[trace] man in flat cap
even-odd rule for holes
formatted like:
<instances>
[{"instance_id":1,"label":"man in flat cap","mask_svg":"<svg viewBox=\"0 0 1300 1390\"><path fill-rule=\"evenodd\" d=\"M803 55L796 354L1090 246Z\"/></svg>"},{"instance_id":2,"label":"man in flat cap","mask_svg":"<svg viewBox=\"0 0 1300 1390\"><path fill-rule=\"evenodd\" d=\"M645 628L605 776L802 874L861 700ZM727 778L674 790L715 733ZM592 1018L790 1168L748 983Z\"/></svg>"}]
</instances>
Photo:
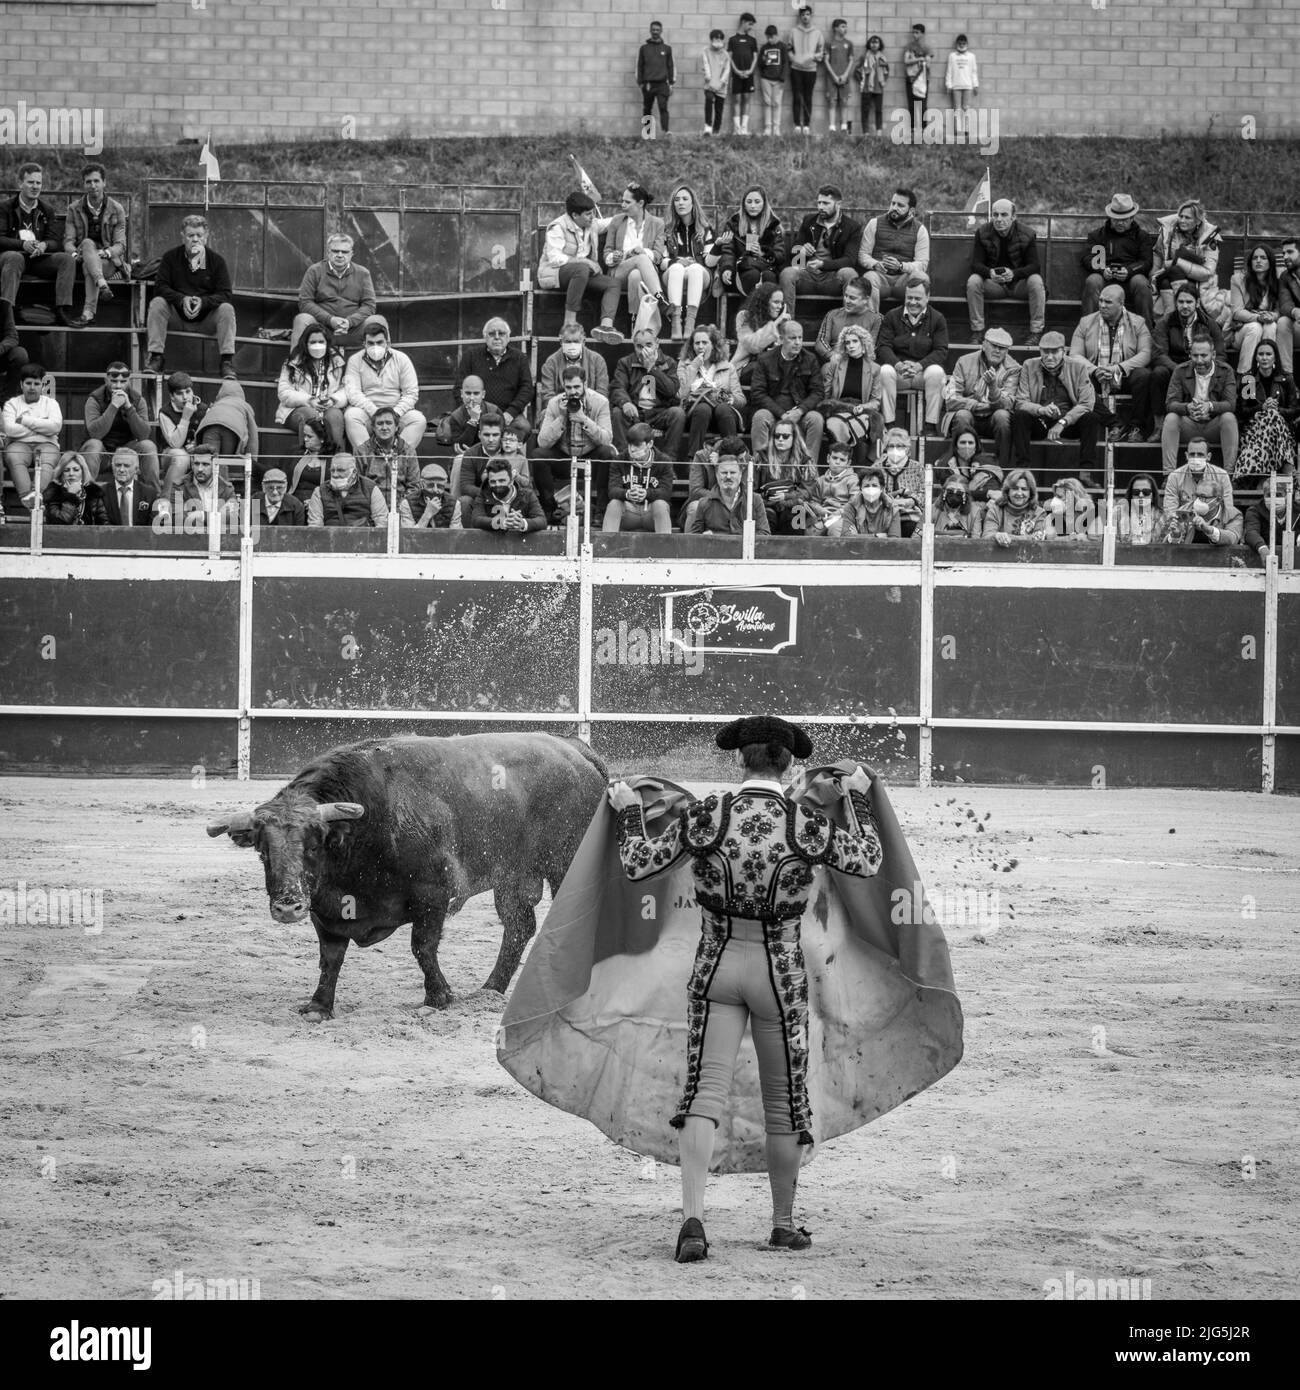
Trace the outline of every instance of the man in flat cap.
<instances>
[{"instance_id":1,"label":"man in flat cap","mask_svg":"<svg viewBox=\"0 0 1300 1390\"><path fill-rule=\"evenodd\" d=\"M1101 423L1095 411L1096 395L1086 361L1067 355L1065 337L1054 330L1042 335L1038 357L1022 363L1016 389L1012 427L1012 454L1016 468L1029 468L1031 440L1042 439L1054 443L1064 438L1077 438L1080 444L1079 471L1094 468Z\"/></svg>"},{"instance_id":2,"label":"man in flat cap","mask_svg":"<svg viewBox=\"0 0 1300 1390\"><path fill-rule=\"evenodd\" d=\"M808 983L800 941L800 921L807 906L818 864L864 879L878 873L883 855L869 795L870 779L860 767L844 780L856 819L856 830L840 829L819 811L799 805L782 791L780 779L794 758L808 759L813 747L804 730L777 717L759 716L737 720L720 730L715 741L723 750L738 750L744 780L739 790L690 802L661 835L648 838L641 801L625 781L610 786L609 801L618 814L619 853L625 875L633 881L664 872L689 855L702 919L702 933L688 987L687 1082L671 1126L678 1129L684 1216L674 1258L683 1263L705 1259L709 1247L702 1222L705 1186L718 1123L727 1110L738 1050L748 1021L758 1061L765 1119L767 1164L773 1199L771 1247L800 1251L812 1244L808 1233L794 1225L793 1207L802 1146L813 1143L808 1089Z\"/></svg>"},{"instance_id":3,"label":"man in flat cap","mask_svg":"<svg viewBox=\"0 0 1300 1390\"><path fill-rule=\"evenodd\" d=\"M288 478L285 472L278 468L271 468L263 474L261 484L261 511L260 524L267 526L307 526L306 506L296 497L288 491Z\"/></svg>"},{"instance_id":4,"label":"man in flat cap","mask_svg":"<svg viewBox=\"0 0 1300 1390\"><path fill-rule=\"evenodd\" d=\"M1020 365L1011 355L1012 337L1004 328L991 328L986 331L980 348L959 358L943 389L944 413L940 433L953 438L963 429L973 429L981 439L995 439L999 466L1005 470L1010 466L1014 401L1020 374Z\"/></svg>"}]
</instances>

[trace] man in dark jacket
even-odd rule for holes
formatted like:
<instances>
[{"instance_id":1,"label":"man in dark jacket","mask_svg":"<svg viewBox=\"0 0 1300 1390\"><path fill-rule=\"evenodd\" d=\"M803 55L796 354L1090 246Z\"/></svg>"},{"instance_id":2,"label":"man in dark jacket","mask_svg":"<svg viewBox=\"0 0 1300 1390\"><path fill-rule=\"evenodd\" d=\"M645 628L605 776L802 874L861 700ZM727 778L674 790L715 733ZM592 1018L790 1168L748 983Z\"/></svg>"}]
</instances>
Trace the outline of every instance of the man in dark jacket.
<instances>
[{"instance_id":1,"label":"man in dark jacket","mask_svg":"<svg viewBox=\"0 0 1300 1390\"><path fill-rule=\"evenodd\" d=\"M982 338L985 330L985 298L1000 299L1008 295L1018 299L1027 299L1029 306L1029 333L1024 345L1031 347L1037 346L1045 329L1046 290L1040 267L1036 233L1016 219L1014 202L1001 198L992 205L990 222L976 230L966 293L972 334L976 342Z\"/></svg>"},{"instance_id":2,"label":"man in dark jacket","mask_svg":"<svg viewBox=\"0 0 1300 1390\"><path fill-rule=\"evenodd\" d=\"M1175 292L1175 309L1171 314L1157 319L1152 333L1153 345L1152 365L1145 394L1134 386L1134 408L1136 418L1144 425L1146 442L1160 442L1168 385L1176 366L1189 362L1191 342L1195 334L1203 332L1212 339L1215 360L1226 361L1226 352L1221 328L1202 306L1195 286L1188 283Z\"/></svg>"},{"instance_id":3,"label":"man in dark jacket","mask_svg":"<svg viewBox=\"0 0 1300 1390\"><path fill-rule=\"evenodd\" d=\"M1262 497L1247 508L1244 523L1244 544L1264 558L1269 551L1271 538L1273 550L1281 561L1287 514L1287 485L1291 480L1277 478L1275 485L1270 490L1270 479L1265 478ZM1292 532L1300 532L1300 511L1293 491L1291 498Z\"/></svg>"},{"instance_id":4,"label":"man in dark jacket","mask_svg":"<svg viewBox=\"0 0 1300 1390\"><path fill-rule=\"evenodd\" d=\"M1153 302L1150 280L1154 257L1154 237L1135 222L1138 206L1128 194L1116 194L1105 210L1108 220L1090 234L1080 260L1086 275L1081 300L1081 317L1097 312L1101 290L1108 284L1118 284L1124 289L1127 307L1142 316L1150 327L1153 320Z\"/></svg>"},{"instance_id":5,"label":"man in dark jacket","mask_svg":"<svg viewBox=\"0 0 1300 1390\"><path fill-rule=\"evenodd\" d=\"M40 195L43 184L43 171L38 164L25 163L18 170L18 193L10 200L0 203L0 343L12 336L16 340L13 311L19 295L20 282L24 276L55 281L55 298L60 319L66 327L79 328L84 324L72 311L76 266L75 258L62 250L64 221Z\"/></svg>"},{"instance_id":6,"label":"man in dark jacket","mask_svg":"<svg viewBox=\"0 0 1300 1390\"><path fill-rule=\"evenodd\" d=\"M676 80L672 49L663 39L663 25L656 20L649 25L649 39L637 50L636 81L643 97L642 139L654 139L654 123L651 110L658 102L659 124L665 134L669 132L669 114L668 103Z\"/></svg>"},{"instance_id":7,"label":"man in dark jacket","mask_svg":"<svg viewBox=\"0 0 1300 1390\"><path fill-rule=\"evenodd\" d=\"M772 429L777 419L790 420L799 429L814 463L819 457L825 418L817 408L823 398L822 366L815 353L803 347L803 327L797 320L787 319L782 326L780 345L755 358L749 398L755 409L752 425L752 444L755 455L765 454Z\"/></svg>"},{"instance_id":8,"label":"man in dark jacket","mask_svg":"<svg viewBox=\"0 0 1300 1390\"><path fill-rule=\"evenodd\" d=\"M281 469L271 468L262 476L259 525L268 526L307 526L306 508L303 503L292 494L288 493L288 477Z\"/></svg>"},{"instance_id":9,"label":"man in dark jacket","mask_svg":"<svg viewBox=\"0 0 1300 1390\"><path fill-rule=\"evenodd\" d=\"M149 410L142 396L131 388L129 367L122 360L108 363L104 383L87 397L84 408L87 437L81 448L92 482L97 480L103 457L111 458L119 448L128 448L140 456L141 475L155 488L161 487L158 451L149 420Z\"/></svg>"},{"instance_id":10,"label":"man in dark jacket","mask_svg":"<svg viewBox=\"0 0 1300 1390\"><path fill-rule=\"evenodd\" d=\"M928 280L923 276L913 276L905 289L903 306L889 311L882 322L876 353L881 372L882 412L887 429L895 424L897 393L924 392L926 424L936 431L940 421L949 337L946 318L930 306Z\"/></svg>"},{"instance_id":11,"label":"man in dark jacket","mask_svg":"<svg viewBox=\"0 0 1300 1390\"><path fill-rule=\"evenodd\" d=\"M1179 449L1193 438L1201 437L1221 447L1223 467L1230 477L1234 469L1239 445L1238 421L1235 414L1237 395L1236 377L1230 367L1214 359L1212 339L1206 334L1193 337L1189 362L1176 367L1170 378L1161 440L1164 469L1167 474L1176 469Z\"/></svg>"},{"instance_id":12,"label":"man in dark jacket","mask_svg":"<svg viewBox=\"0 0 1300 1390\"><path fill-rule=\"evenodd\" d=\"M649 530L667 534L671 529L670 505L673 488L673 465L666 455L654 448L652 430L647 424L635 424L627 430L628 461L611 467L608 486L610 499L604 515L603 530L607 532Z\"/></svg>"},{"instance_id":13,"label":"man in dark jacket","mask_svg":"<svg viewBox=\"0 0 1300 1390\"><path fill-rule=\"evenodd\" d=\"M844 215L842 209L843 193L836 185L824 184L817 191L817 211L805 217L787 247L788 266L780 272L779 280L787 308L793 317L795 310L797 293L841 296L844 285L858 277L857 258L863 229L861 224Z\"/></svg>"},{"instance_id":14,"label":"man in dark jacket","mask_svg":"<svg viewBox=\"0 0 1300 1390\"><path fill-rule=\"evenodd\" d=\"M236 379L234 364L236 317L232 299L232 280L225 260L208 246L208 224L206 218L194 213L181 221L183 244L163 253L155 280L157 294L149 303L147 317L148 373L162 373L168 328L177 328L216 336L223 378Z\"/></svg>"},{"instance_id":15,"label":"man in dark jacket","mask_svg":"<svg viewBox=\"0 0 1300 1390\"><path fill-rule=\"evenodd\" d=\"M663 431L662 450L674 461L680 461L686 418L684 410L677 404L679 387L675 363L660 350L657 337L651 330L643 329L633 336L634 351L617 362L611 388L611 413L614 444L620 458L627 455L626 434L628 427L640 421Z\"/></svg>"},{"instance_id":16,"label":"man in dark jacket","mask_svg":"<svg viewBox=\"0 0 1300 1390\"><path fill-rule=\"evenodd\" d=\"M705 494L688 523L688 530L695 534L742 535L746 506L746 491L742 486L742 471L740 462L735 456L721 455L718 460L715 486ZM770 535L770 525L763 499L755 488L752 495L753 518L757 534Z\"/></svg>"},{"instance_id":17,"label":"man in dark jacket","mask_svg":"<svg viewBox=\"0 0 1300 1390\"><path fill-rule=\"evenodd\" d=\"M485 472L485 482L473 502L470 515L470 526L475 528L517 532L531 532L545 530L547 523L546 515L532 490L517 480L509 460L503 457L490 461Z\"/></svg>"},{"instance_id":18,"label":"man in dark jacket","mask_svg":"<svg viewBox=\"0 0 1300 1390\"><path fill-rule=\"evenodd\" d=\"M457 366L453 385L457 396L466 377L475 376L483 380L486 403L496 407L503 413L506 424L526 413L534 397L534 385L528 358L520 349L511 346L509 325L502 318L492 318L483 327L483 343L469 347L462 353Z\"/></svg>"}]
</instances>

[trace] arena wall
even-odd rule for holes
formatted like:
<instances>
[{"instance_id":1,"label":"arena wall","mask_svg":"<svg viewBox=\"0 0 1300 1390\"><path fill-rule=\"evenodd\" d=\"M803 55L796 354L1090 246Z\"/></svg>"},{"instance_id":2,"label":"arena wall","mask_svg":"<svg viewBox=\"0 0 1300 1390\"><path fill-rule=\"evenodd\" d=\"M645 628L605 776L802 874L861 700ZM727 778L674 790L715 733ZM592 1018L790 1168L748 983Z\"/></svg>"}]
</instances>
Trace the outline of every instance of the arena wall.
<instances>
[{"instance_id":1,"label":"arena wall","mask_svg":"<svg viewBox=\"0 0 1300 1390\"><path fill-rule=\"evenodd\" d=\"M698 131L702 115L700 52L713 25L731 32L744 3L702 7L697 0L657 0L647 8L609 0L428 0L406 5L357 5L336 0L268 5L247 0L132 0L90 5L60 0L11 0L0 5L4 35L0 144L21 141L30 112L79 109L99 114L106 139L212 137L217 144L257 140L513 134L579 130L633 136L639 129L640 105L633 79L636 51L653 16L662 20L680 72L671 112L677 132ZM1264 0L1164 5L1146 0L1026 0L1000 7L890 0L867 7L818 4L819 26L843 13L855 45L880 32L893 67L885 110L904 105L900 55L913 21L922 20L936 57L934 83L941 106L943 65L956 32L968 32L981 69L981 105L998 112L1000 136L1098 133L1124 137L1217 130L1273 138L1300 133L1300 111L1293 99L1299 69L1292 25L1284 6ZM761 31L770 22L787 29L793 17L788 3L750 3Z\"/></svg>"}]
</instances>

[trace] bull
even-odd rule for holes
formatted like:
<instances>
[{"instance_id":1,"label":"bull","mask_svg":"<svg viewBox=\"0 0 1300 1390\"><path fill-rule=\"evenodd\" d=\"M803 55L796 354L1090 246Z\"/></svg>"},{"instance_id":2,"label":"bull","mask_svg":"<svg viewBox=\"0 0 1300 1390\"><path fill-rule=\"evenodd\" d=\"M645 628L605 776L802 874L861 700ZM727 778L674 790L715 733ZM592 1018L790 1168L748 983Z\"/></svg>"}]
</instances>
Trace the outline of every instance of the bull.
<instances>
[{"instance_id":1,"label":"bull","mask_svg":"<svg viewBox=\"0 0 1300 1390\"><path fill-rule=\"evenodd\" d=\"M472 896L491 889L504 930L497 960L483 987L505 994L534 929L544 880L556 892L606 788L606 768L583 744L546 734L489 733L447 738L404 736L371 739L331 750L308 765L277 795L254 810L207 825L208 836L228 835L238 846L256 849L263 863L272 919L282 923L298 922L310 912L320 945L320 977L315 993L299 1010L314 1020L332 1017L337 982L349 942L368 948L410 923L412 950L425 979L425 1006L445 1009L453 996L437 960L444 922Z\"/></svg>"}]
</instances>

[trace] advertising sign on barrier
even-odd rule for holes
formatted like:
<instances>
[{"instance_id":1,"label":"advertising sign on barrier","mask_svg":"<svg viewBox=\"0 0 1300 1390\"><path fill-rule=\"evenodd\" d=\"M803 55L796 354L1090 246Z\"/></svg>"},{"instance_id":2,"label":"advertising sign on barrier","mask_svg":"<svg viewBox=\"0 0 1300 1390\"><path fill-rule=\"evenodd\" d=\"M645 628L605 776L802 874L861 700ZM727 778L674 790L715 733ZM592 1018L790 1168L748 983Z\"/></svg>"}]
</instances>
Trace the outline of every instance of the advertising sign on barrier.
<instances>
[{"instance_id":1,"label":"advertising sign on barrier","mask_svg":"<svg viewBox=\"0 0 1300 1390\"><path fill-rule=\"evenodd\" d=\"M749 655L774 655L793 648L797 639L799 598L778 588L763 587L755 588L703 588L662 594L664 608L663 629L674 646L718 654Z\"/></svg>"}]
</instances>

